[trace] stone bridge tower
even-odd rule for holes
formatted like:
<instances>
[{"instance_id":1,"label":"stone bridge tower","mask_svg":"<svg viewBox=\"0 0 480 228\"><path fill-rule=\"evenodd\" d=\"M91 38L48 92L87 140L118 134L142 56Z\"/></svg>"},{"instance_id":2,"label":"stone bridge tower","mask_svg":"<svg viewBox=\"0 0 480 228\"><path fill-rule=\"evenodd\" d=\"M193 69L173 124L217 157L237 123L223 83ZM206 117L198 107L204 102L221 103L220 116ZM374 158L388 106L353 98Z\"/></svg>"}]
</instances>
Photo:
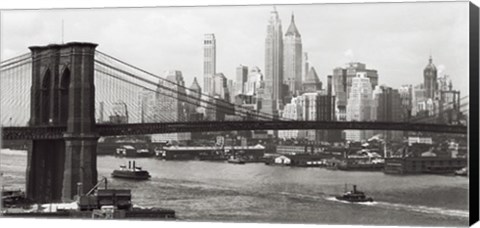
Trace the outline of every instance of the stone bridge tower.
<instances>
[{"instance_id":1,"label":"stone bridge tower","mask_svg":"<svg viewBox=\"0 0 480 228\"><path fill-rule=\"evenodd\" d=\"M66 131L63 139L41 140L33 140L31 147L28 152L27 165L27 182L26 187L27 197L39 203L67 201L72 200L77 193L77 183L82 182L82 191L86 192L97 182L96 159L96 149L98 137L95 128L94 108L95 104L94 73L94 55L97 44L89 43L71 42L71 43L29 47L32 55L31 118L29 122L30 126L66 126Z\"/></svg>"}]
</instances>

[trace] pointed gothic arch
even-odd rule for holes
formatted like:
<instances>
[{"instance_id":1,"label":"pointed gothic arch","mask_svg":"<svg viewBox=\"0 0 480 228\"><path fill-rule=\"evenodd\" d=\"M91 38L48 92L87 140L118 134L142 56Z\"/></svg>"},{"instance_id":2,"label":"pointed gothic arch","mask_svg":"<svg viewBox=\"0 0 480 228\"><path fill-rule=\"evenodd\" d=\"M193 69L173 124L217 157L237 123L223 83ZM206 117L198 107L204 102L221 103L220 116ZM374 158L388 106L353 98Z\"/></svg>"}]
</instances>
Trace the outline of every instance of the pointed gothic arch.
<instances>
[{"instance_id":1,"label":"pointed gothic arch","mask_svg":"<svg viewBox=\"0 0 480 228\"><path fill-rule=\"evenodd\" d=\"M41 118L40 122L43 124L48 124L49 122L50 116L51 94L50 96L52 81L52 75L50 69L47 69L44 74L41 86L41 103L40 107L41 111Z\"/></svg>"},{"instance_id":2,"label":"pointed gothic arch","mask_svg":"<svg viewBox=\"0 0 480 228\"><path fill-rule=\"evenodd\" d=\"M62 74L61 74L59 90L60 90L60 95L59 97L60 101L59 108L60 116L59 122L60 120L60 124L66 124L68 119L69 107L68 108L69 95L69 91L71 74L69 68L65 67Z\"/></svg>"}]
</instances>

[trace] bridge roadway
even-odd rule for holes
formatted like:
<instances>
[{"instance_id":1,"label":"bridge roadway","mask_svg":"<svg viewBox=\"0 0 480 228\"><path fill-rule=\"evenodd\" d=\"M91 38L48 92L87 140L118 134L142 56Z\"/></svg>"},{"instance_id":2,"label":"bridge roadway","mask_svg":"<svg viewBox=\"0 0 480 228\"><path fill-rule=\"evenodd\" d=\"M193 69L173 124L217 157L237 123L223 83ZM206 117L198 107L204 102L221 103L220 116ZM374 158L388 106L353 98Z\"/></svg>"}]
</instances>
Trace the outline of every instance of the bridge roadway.
<instances>
[{"instance_id":1,"label":"bridge roadway","mask_svg":"<svg viewBox=\"0 0 480 228\"><path fill-rule=\"evenodd\" d=\"M138 135L149 134L184 132L234 131L235 130L291 130L295 129L302 130L312 129L323 130L396 130L401 131L424 132L450 133L457 134L467 134L467 126L461 125L447 125L423 123L387 122L361 122L319 121L293 121L273 120L271 121L222 121L214 122L210 121L192 122L176 122L154 123L126 124L97 124L96 129L100 137L101 136ZM7 140L63 139L63 135L66 130L66 126L38 126L34 127L6 127L2 128L2 139Z\"/></svg>"}]
</instances>

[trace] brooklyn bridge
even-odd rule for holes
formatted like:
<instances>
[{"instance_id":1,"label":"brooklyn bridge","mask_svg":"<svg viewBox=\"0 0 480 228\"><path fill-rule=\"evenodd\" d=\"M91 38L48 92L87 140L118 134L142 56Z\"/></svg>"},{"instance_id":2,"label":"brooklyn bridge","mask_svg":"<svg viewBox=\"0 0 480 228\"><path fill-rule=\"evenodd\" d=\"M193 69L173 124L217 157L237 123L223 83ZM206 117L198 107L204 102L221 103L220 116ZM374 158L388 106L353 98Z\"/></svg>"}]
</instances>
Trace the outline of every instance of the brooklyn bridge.
<instances>
[{"instance_id":1,"label":"brooklyn bridge","mask_svg":"<svg viewBox=\"0 0 480 228\"><path fill-rule=\"evenodd\" d=\"M427 117L411 119L401 122L381 122L305 121L280 118L271 114L229 103L215 97L193 91L185 86L165 79L100 51L96 50L97 45L92 43L71 42L71 43L29 47L31 52L1 62L1 106L2 140L33 140L28 152L26 192L28 197L40 202L61 201L71 200L78 192L77 183L83 183L81 191L86 192L97 183L96 147L98 138L104 136L135 135L182 132L253 130L324 129L350 130L388 130L461 134L467 134L467 125L458 123L447 123L435 121L441 115L441 111ZM142 102L143 96L152 96L162 99L167 103L173 99L185 103L187 108L200 108L207 112L213 113L212 118L197 118L193 116L183 119L176 119L166 113L171 111ZM468 97L462 99L462 107L468 109ZM124 107L125 113L119 114L118 105ZM104 116L114 117L112 121L105 121ZM447 109L451 104L443 104L443 108Z\"/></svg>"}]
</instances>

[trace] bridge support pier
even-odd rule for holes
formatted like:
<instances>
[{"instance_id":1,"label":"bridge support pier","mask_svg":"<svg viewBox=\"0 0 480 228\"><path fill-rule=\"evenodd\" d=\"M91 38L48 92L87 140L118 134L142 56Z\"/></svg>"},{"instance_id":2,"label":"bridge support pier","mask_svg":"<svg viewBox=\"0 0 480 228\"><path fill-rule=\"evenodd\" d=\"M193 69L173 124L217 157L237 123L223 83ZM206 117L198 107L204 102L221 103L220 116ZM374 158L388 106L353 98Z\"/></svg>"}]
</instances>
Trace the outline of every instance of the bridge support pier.
<instances>
[{"instance_id":1,"label":"bridge support pier","mask_svg":"<svg viewBox=\"0 0 480 228\"><path fill-rule=\"evenodd\" d=\"M28 150L27 161L26 195L28 198L40 203L47 202L59 202L62 194L63 169L64 165L63 163L65 151L65 142L62 140L34 140Z\"/></svg>"},{"instance_id":2,"label":"bridge support pier","mask_svg":"<svg viewBox=\"0 0 480 228\"><path fill-rule=\"evenodd\" d=\"M97 182L96 157L96 151L98 136L93 134L91 135L79 135L65 134L65 159L63 176L63 180L62 201L68 201L78 194L77 183L82 182L82 193L85 193L91 189Z\"/></svg>"},{"instance_id":3,"label":"bridge support pier","mask_svg":"<svg viewBox=\"0 0 480 228\"><path fill-rule=\"evenodd\" d=\"M77 183L82 182L83 189L81 191L86 192L97 183L96 158L96 151L98 136L95 126L95 114L94 59L96 44L88 43L73 42L59 45L38 46L30 47L32 55L31 118L29 122L31 127L56 126L65 126L66 130L63 135L63 139L54 139L34 140L28 153L27 170L27 197L38 203L66 201L71 201L77 193Z\"/></svg>"}]
</instances>

